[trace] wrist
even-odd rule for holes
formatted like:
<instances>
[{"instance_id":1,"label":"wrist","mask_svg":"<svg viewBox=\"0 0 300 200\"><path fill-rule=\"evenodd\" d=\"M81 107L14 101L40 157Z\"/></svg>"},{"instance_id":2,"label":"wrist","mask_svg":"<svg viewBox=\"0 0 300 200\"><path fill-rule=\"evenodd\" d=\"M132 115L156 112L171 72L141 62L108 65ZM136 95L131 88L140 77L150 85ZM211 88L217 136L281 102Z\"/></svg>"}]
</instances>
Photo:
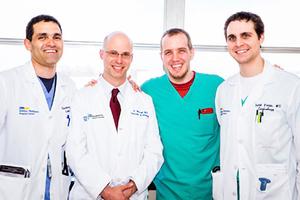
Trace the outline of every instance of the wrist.
<instances>
[{"instance_id":1,"label":"wrist","mask_svg":"<svg viewBox=\"0 0 300 200\"><path fill-rule=\"evenodd\" d=\"M99 196L103 198L104 199L109 196L110 192L110 187L108 184L102 191Z\"/></svg>"},{"instance_id":2,"label":"wrist","mask_svg":"<svg viewBox=\"0 0 300 200\"><path fill-rule=\"evenodd\" d=\"M131 182L133 185L133 192L134 194L137 190L137 187L134 181L132 179L128 182Z\"/></svg>"}]
</instances>

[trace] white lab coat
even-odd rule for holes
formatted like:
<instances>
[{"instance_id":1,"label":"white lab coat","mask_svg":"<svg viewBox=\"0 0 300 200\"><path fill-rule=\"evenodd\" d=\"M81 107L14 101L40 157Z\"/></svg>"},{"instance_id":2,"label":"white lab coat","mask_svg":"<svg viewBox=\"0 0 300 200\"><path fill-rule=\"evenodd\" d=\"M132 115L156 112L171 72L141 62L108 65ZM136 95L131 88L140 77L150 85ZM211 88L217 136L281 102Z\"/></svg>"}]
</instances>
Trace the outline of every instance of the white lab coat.
<instances>
[{"instance_id":1,"label":"white lab coat","mask_svg":"<svg viewBox=\"0 0 300 200\"><path fill-rule=\"evenodd\" d=\"M147 199L147 188L163 163L162 149L156 117L151 97L142 92L134 92L130 84L126 81L123 93L118 95L123 95L123 102L121 102L121 111L118 132L116 130L109 105L110 95L105 93L102 83L98 83L95 87L84 88L76 95L72 104L72 113L70 131L67 142L67 155L70 166L74 172L76 177L75 185L71 191L70 199L96 199L106 185L115 180L123 181L129 178L135 182L138 190L130 199Z\"/></svg>"},{"instance_id":2,"label":"white lab coat","mask_svg":"<svg viewBox=\"0 0 300 200\"><path fill-rule=\"evenodd\" d=\"M300 79L296 76L274 67L267 62L265 62L264 68L261 80L252 90L245 105L241 107L241 88L239 75L235 75L220 85L217 91L216 104L218 120L221 126L221 147L220 149L221 171L213 174L214 186L214 199L237 200L237 186L236 182L237 170L239 170L240 192L240 200L259 200L263 199L282 200L299 200L300 174ZM260 124L258 121L256 110L263 113ZM264 178L268 179L268 183L264 186L259 178Z\"/></svg>"},{"instance_id":3,"label":"white lab coat","mask_svg":"<svg viewBox=\"0 0 300 200\"><path fill-rule=\"evenodd\" d=\"M60 74L57 74L57 82L54 100L52 108L50 112L40 83L36 75L31 62L22 66L0 73L0 164L20 166L30 170L30 179L23 176L12 177L7 174L0 173L0 200L31 200L44 199L47 159L48 152L50 157L52 170L52 178L50 191L52 200L62 200L67 198L69 182L69 177L62 174L62 165L63 159L62 152L66 140L67 132L68 117L70 110L70 98L75 91L75 86L71 80Z\"/></svg>"}]
</instances>

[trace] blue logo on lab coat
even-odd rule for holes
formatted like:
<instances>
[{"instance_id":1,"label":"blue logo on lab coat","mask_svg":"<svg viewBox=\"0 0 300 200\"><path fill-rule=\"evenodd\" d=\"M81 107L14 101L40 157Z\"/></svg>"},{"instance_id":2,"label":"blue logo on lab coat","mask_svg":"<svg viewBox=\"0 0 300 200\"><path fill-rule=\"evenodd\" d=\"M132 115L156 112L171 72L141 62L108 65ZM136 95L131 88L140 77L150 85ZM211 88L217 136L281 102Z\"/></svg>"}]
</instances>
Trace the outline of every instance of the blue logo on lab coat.
<instances>
[{"instance_id":1,"label":"blue logo on lab coat","mask_svg":"<svg viewBox=\"0 0 300 200\"><path fill-rule=\"evenodd\" d=\"M84 116L83 115L83 120L86 122L91 119L95 119L104 118L104 115L102 114L88 114Z\"/></svg>"},{"instance_id":2,"label":"blue logo on lab coat","mask_svg":"<svg viewBox=\"0 0 300 200\"><path fill-rule=\"evenodd\" d=\"M34 115L38 113L39 113L39 111L32 109L29 107L20 106L19 109L19 115Z\"/></svg>"}]
</instances>

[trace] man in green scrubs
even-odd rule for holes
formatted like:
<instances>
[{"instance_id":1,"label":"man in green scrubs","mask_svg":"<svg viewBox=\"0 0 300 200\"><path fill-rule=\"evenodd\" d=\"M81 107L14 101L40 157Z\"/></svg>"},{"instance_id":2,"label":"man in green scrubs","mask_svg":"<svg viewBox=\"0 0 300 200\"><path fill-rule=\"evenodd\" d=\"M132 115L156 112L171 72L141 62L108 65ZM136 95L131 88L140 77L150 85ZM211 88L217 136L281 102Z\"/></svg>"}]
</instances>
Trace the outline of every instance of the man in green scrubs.
<instances>
[{"instance_id":1,"label":"man in green scrubs","mask_svg":"<svg viewBox=\"0 0 300 200\"><path fill-rule=\"evenodd\" d=\"M142 90L151 96L154 103L164 150L163 154L165 161L154 181L156 188L157 200L212 200L212 186L211 171L213 167L219 165L219 126L216 118L215 105L215 95L217 87L223 80L220 76L197 73L190 69L190 62L194 55L194 51L189 34L181 29L175 28L167 31L163 34L161 41L161 57L166 73L166 75L146 81L142 86Z\"/></svg>"}]
</instances>

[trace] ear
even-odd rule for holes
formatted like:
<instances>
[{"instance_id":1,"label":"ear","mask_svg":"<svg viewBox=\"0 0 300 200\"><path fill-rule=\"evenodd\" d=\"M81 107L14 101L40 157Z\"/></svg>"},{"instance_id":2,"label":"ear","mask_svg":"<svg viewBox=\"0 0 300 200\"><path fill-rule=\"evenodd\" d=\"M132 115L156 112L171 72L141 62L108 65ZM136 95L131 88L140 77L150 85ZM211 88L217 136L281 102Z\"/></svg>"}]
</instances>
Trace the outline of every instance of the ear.
<instances>
[{"instance_id":1,"label":"ear","mask_svg":"<svg viewBox=\"0 0 300 200\"><path fill-rule=\"evenodd\" d=\"M102 48L99 52L100 57L103 61L104 55L104 50Z\"/></svg>"},{"instance_id":2,"label":"ear","mask_svg":"<svg viewBox=\"0 0 300 200\"><path fill-rule=\"evenodd\" d=\"M259 40L260 40L260 44L261 46L264 41L264 34L261 34L261 36Z\"/></svg>"},{"instance_id":3,"label":"ear","mask_svg":"<svg viewBox=\"0 0 300 200\"><path fill-rule=\"evenodd\" d=\"M132 52L131 56L130 60L131 58L130 62L134 61L133 60L133 54Z\"/></svg>"},{"instance_id":4,"label":"ear","mask_svg":"<svg viewBox=\"0 0 300 200\"><path fill-rule=\"evenodd\" d=\"M31 51L32 47L31 49L31 41L27 40L29 39L24 39L23 43L24 43L25 48L29 51Z\"/></svg>"},{"instance_id":5,"label":"ear","mask_svg":"<svg viewBox=\"0 0 300 200\"><path fill-rule=\"evenodd\" d=\"M160 57L162 61L163 59L163 53L164 52L160 51Z\"/></svg>"},{"instance_id":6,"label":"ear","mask_svg":"<svg viewBox=\"0 0 300 200\"><path fill-rule=\"evenodd\" d=\"M191 61L194 57L195 49L193 47L191 50Z\"/></svg>"}]
</instances>

